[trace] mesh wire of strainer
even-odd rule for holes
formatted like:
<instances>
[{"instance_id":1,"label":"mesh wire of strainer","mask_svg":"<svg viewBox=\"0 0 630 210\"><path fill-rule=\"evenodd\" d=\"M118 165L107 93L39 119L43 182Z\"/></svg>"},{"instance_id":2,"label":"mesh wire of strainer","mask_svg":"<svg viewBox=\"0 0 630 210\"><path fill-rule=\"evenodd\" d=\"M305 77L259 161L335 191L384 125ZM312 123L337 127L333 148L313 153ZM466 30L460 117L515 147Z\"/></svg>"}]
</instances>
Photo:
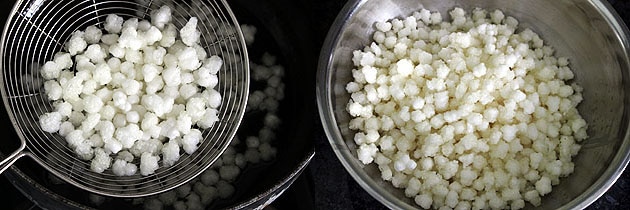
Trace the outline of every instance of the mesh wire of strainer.
<instances>
[{"instance_id":1,"label":"mesh wire of strainer","mask_svg":"<svg viewBox=\"0 0 630 210\"><path fill-rule=\"evenodd\" d=\"M233 138L243 116L247 99L249 82L248 57L242 33L234 15L225 0L103 0L34 0L30 1L17 1L8 19L3 32L0 51L1 71L0 90L11 121L20 139L21 146L0 163L0 173L9 167L19 158L25 156L30 157L47 170L64 180L82 189L98 194L117 197L136 197L152 195L172 189L189 181L201 173L217 160ZM42 85L43 81L38 71L39 66L52 59L55 53L63 50L63 45L75 30L84 30L87 26L96 25L101 28L108 14L116 14L126 19L135 17L149 20L151 11L165 5L171 6L174 24L180 29L192 15L199 19L197 27L201 32L201 46L211 55L218 55L224 59L224 65L218 74L219 82L216 88L221 94L222 99L218 114L220 121L202 132L204 139L196 152L191 155L184 154L177 163L170 167L160 167L154 174L147 176L116 176L110 170L100 173L90 172L90 163L78 158L67 145L63 137L45 132L40 127L38 121L41 114L52 111L52 104L43 93Z\"/></svg>"}]
</instances>

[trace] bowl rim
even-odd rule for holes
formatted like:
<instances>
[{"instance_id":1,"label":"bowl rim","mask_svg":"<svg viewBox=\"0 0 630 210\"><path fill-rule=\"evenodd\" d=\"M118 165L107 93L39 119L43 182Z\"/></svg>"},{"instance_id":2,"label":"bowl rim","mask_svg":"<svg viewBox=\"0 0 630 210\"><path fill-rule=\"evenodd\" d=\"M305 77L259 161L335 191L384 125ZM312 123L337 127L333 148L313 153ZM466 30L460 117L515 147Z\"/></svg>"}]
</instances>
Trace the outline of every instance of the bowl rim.
<instances>
[{"instance_id":1,"label":"bowl rim","mask_svg":"<svg viewBox=\"0 0 630 210\"><path fill-rule=\"evenodd\" d=\"M334 112L331 108L332 96L328 93L332 86L330 78L332 76L328 70L331 68L332 54L334 47L340 42L340 37L338 36L346 23L346 19L354 15L357 8L361 7L367 0L349 0L344 6L338 14L330 28L320 52L317 75L316 88L317 103L321 121L328 140L331 145L334 152L346 170L360 186L374 198L390 209L413 209L417 208L405 202L397 202L398 198L382 188L376 186L374 182L369 183L365 181L371 179L362 169L362 165L348 161L355 158L349 150L341 145L334 139L339 139L344 140L338 127Z\"/></svg>"},{"instance_id":2,"label":"bowl rim","mask_svg":"<svg viewBox=\"0 0 630 210\"><path fill-rule=\"evenodd\" d=\"M362 168L368 165L350 161L357 158L343 144L344 139L338 126L332 104L333 98L330 91L335 89L331 83L331 72L334 49L340 42L340 33L348 21L367 0L349 0L338 14L330 28L320 52L317 75L316 90L317 103L321 122L328 140L335 154L346 170L360 186L374 198L387 207L393 209L416 209L420 206L412 206L380 187ZM625 127L622 144L611 160L614 165L609 165L599 178L583 192L569 202L562 205L557 209L583 209L589 206L605 193L614 184L624 171L630 160L630 152L623 151L630 151L630 124ZM628 27L614 9L610 3L604 0L584 0L595 9L612 29L616 40L621 43L623 55L630 61L630 31ZM624 107L622 119L628 119L629 115L628 110ZM630 104L630 97L626 94L624 98L624 104ZM627 64L626 69L630 69L630 64Z\"/></svg>"}]
</instances>

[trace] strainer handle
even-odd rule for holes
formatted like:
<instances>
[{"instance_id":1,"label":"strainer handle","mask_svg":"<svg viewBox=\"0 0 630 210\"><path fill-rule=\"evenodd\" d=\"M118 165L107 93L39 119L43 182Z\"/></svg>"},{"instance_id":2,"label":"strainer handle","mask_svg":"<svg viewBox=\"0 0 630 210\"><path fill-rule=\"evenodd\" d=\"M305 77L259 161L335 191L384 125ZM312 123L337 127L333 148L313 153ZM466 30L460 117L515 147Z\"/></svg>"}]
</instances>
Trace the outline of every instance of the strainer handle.
<instances>
[{"instance_id":1,"label":"strainer handle","mask_svg":"<svg viewBox=\"0 0 630 210\"><path fill-rule=\"evenodd\" d=\"M12 166L14 162L25 155L26 154L21 151L23 151L23 147L19 147L21 148L19 149L0 162L0 174L1 174L7 169L11 166Z\"/></svg>"}]
</instances>

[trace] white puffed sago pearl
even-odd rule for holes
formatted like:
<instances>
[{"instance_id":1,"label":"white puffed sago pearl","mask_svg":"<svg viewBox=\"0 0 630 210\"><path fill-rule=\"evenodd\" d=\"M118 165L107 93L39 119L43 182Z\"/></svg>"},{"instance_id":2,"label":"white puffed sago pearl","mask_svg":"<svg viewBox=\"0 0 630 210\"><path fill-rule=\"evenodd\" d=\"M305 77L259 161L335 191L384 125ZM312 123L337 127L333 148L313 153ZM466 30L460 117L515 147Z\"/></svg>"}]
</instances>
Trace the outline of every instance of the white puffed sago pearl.
<instances>
[{"instance_id":1,"label":"white puffed sago pearl","mask_svg":"<svg viewBox=\"0 0 630 210\"><path fill-rule=\"evenodd\" d=\"M181 84L181 69L180 69L176 67L172 67L170 68L166 68L162 73L163 78L166 86L177 86Z\"/></svg>"},{"instance_id":2,"label":"white puffed sago pearl","mask_svg":"<svg viewBox=\"0 0 630 210\"><path fill-rule=\"evenodd\" d=\"M47 131L45 132L53 133L59 131L61 125L62 115L58 112L52 112L50 113L46 113L39 118L39 122L41 126L42 130Z\"/></svg>"},{"instance_id":3,"label":"white puffed sago pearl","mask_svg":"<svg viewBox=\"0 0 630 210\"><path fill-rule=\"evenodd\" d=\"M56 103L54 104L55 110L55 112L58 112L63 117L68 117L71 115L72 111L72 106L70 103L66 102L59 102L61 103Z\"/></svg>"},{"instance_id":4,"label":"white puffed sago pearl","mask_svg":"<svg viewBox=\"0 0 630 210\"><path fill-rule=\"evenodd\" d=\"M218 83L218 78L216 74L212 74L210 69L204 66L193 72L193 75L197 84L202 87L211 88L215 87Z\"/></svg>"},{"instance_id":5,"label":"white puffed sago pearl","mask_svg":"<svg viewBox=\"0 0 630 210\"><path fill-rule=\"evenodd\" d=\"M138 31L133 27L128 26L130 27L123 27L122 32L119 37L118 44L121 48L129 49L130 51L127 52L137 52L142 46L142 41L140 37L138 35ZM125 23L129 23L128 19Z\"/></svg>"},{"instance_id":6,"label":"white puffed sago pearl","mask_svg":"<svg viewBox=\"0 0 630 210\"><path fill-rule=\"evenodd\" d=\"M123 18L114 14L109 14L106 19L104 26L104 29L110 33L113 34L121 33L120 32L122 28L123 20Z\"/></svg>"},{"instance_id":7,"label":"white puffed sago pearl","mask_svg":"<svg viewBox=\"0 0 630 210\"><path fill-rule=\"evenodd\" d=\"M73 61L70 54L65 52L60 52L55 54L54 59L53 61L57 64L60 69L70 69L72 66L74 62Z\"/></svg>"},{"instance_id":8,"label":"white puffed sago pearl","mask_svg":"<svg viewBox=\"0 0 630 210\"><path fill-rule=\"evenodd\" d=\"M223 65L223 59L222 59L218 56L214 55L212 56L211 56L204 61L204 66L209 69L210 74L217 74Z\"/></svg>"},{"instance_id":9,"label":"white puffed sago pearl","mask_svg":"<svg viewBox=\"0 0 630 210\"><path fill-rule=\"evenodd\" d=\"M102 99L94 95L88 95L83 98L84 107L84 111L86 111L88 113L99 113L103 106L104 105Z\"/></svg>"},{"instance_id":10,"label":"white puffed sago pearl","mask_svg":"<svg viewBox=\"0 0 630 210\"><path fill-rule=\"evenodd\" d=\"M83 52L87 46L87 42L84 40L83 36L83 32L79 31L73 33L69 41L66 43L65 48L72 56L76 55Z\"/></svg>"},{"instance_id":11,"label":"white puffed sago pearl","mask_svg":"<svg viewBox=\"0 0 630 210\"><path fill-rule=\"evenodd\" d=\"M111 74L111 68L106 64L98 64L100 65L96 65L92 76L94 80L95 81L100 85L104 85L109 83L112 79Z\"/></svg>"},{"instance_id":12,"label":"white puffed sago pearl","mask_svg":"<svg viewBox=\"0 0 630 210\"><path fill-rule=\"evenodd\" d=\"M53 102L54 111L40 116L40 127L46 132L59 133L80 158L92 161L91 170L100 173L110 168L115 175L124 176L136 175L140 166L139 174L146 175L157 169L157 159L163 159L163 166L173 165L179 158L181 148L190 155L194 152L203 139L202 132L192 126L204 129L211 127L220 120L217 109L220 105L221 95L214 89L219 83L218 73L224 62L219 56L208 54L200 43L200 32L197 28L199 20L193 16L180 31L172 23L171 8L164 6L151 12L151 22L134 18L126 20L116 15L108 15L102 27L89 26L83 31L75 31L64 45L65 52L56 53L53 60L45 63L39 70L46 97ZM124 161L110 161L103 154L126 154ZM151 157L145 157L145 163L137 166L131 163L142 158L142 153L150 153ZM241 155L239 167L246 163L245 155ZM160 139L170 139L170 143L162 144ZM76 65L76 73L69 69Z\"/></svg>"},{"instance_id":13,"label":"white puffed sago pearl","mask_svg":"<svg viewBox=\"0 0 630 210\"><path fill-rule=\"evenodd\" d=\"M162 38L162 33L158 28L154 26L150 26L150 28L144 33L145 43L148 45L152 45L156 42L160 41Z\"/></svg>"},{"instance_id":14,"label":"white puffed sago pearl","mask_svg":"<svg viewBox=\"0 0 630 210\"><path fill-rule=\"evenodd\" d=\"M199 68L201 64L199 61L199 58L195 49L191 47L186 47L181 51L177 53L177 57L179 62L178 66L182 69L180 70L193 70Z\"/></svg>"},{"instance_id":15,"label":"white puffed sago pearl","mask_svg":"<svg viewBox=\"0 0 630 210\"><path fill-rule=\"evenodd\" d=\"M140 173L145 176L152 174L157 170L159 166L158 163L159 157L153 155L149 153L143 153L140 158Z\"/></svg>"},{"instance_id":16,"label":"white puffed sago pearl","mask_svg":"<svg viewBox=\"0 0 630 210\"><path fill-rule=\"evenodd\" d=\"M124 58L125 56L125 49L118 44L116 43L117 44L110 45L109 49L108 49L110 54L117 58Z\"/></svg>"},{"instance_id":17,"label":"white puffed sago pearl","mask_svg":"<svg viewBox=\"0 0 630 210\"><path fill-rule=\"evenodd\" d=\"M553 48L545 45L544 41L530 29L517 30L519 21L499 10L489 11L477 8L468 13L460 7L449 11L450 18L443 18L440 13L422 9L407 17L374 23L373 43L352 52L352 79L344 87L350 98L345 108L351 118L347 127L357 132L353 135L358 160L365 164L376 163L381 173L381 178L404 190L406 196L413 198L416 204L425 209L509 208L522 209L527 201L535 206L541 205L541 196L551 193L552 187L575 170L572 159L580 150L579 141L588 138L586 121L581 117L576 107L582 99L582 88L573 81L574 77L567 58L555 58Z\"/></svg>"},{"instance_id":18,"label":"white puffed sago pearl","mask_svg":"<svg viewBox=\"0 0 630 210\"><path fill-rule=\"evenodd\" d=\"M120 176L130 176L135 175L137 171L137 167L136 165L132 163L128 163L127 161L120 159L116 159L112 165L112 171L115 175Z\"/></svg>"},{"instance_id":19,"label":"white puffed sago pearl","mask_svg":"<svg viewBox=\"0 0 630 210\"><path fill-rule=\"evenodd\" d=\"M214 124L215 123L219 121L218 112L216 109L208 108L210 109L206 109L204 114L200 120L196 123L200 128L205 129L212 127Z\"/></svg>"},{"instance_id":20,"label":"white puffed sago pearl","mask_svg":"<svg viewBox=\"0 0 630 210\"><path fill-rule=\"evenodd\" d=\"M162 150L163 157L162 161L165 166L170 166L174 164L175 162L179 160L180 156L179 154L180 148L178 144L175 140L171 140L163 145Z\"/></svg>"},{"instance_id":21,"label":"white puffed sago pearl","mask_svg":"<svg viewBox=\"0 0 630 210\"><path fill-rule=\"evenodd\" d=\"M92 171L99 173L101 173L110 167L112 159L104 150L98 148L94 150L94 157L91 162L90 166Z\"/></svg>"},{"instance_id":22,"label":"white puffed sago pearl","mask_svg":"<svg viewBox=\"0 0 630 210\"><path fill-rule=\"evenodd\" d=\"M160 29L163 29L167 23L168 24L171 20L171 11L170 7L166 6L162 6L157 10L152 11L151 16L151 23Z\"/></svg>"},{"instance_id":23,"label":"white puffed sago pearl","mask_svg":"<svg viewBox=\"0 0 630 210\"><path fill-rule=\"evenodd\" d=\"M192 129L188 134L184 135L180 142L182 145L182 147L186 153L191 154L197 149L198 145L202 140L203 138L202 134L199 130L195 129Z\"/></svg>"},{"instance_id":24,"label":"white puffed sago pearl","mask_svg":"<svg viewBox=\"0 0 630 210\"><path fill-rule=\"evenodd\" d=\"M108 46L109 46L113 45L117 43L119 37L118 34L103 34L100 41L104 44Z\"/></svg>"},{"instance_id":25,"label":"white puffed sago pearl","mask_svg":"<svg viewBox=\"0 0 630 210\"><path fill-rule=\"evenodd\" d=\"M217 91L213 89L206 89L202 94L202 95L206 101L207 104L206 105L210 108L216 109L220 106L222 98L221 94Z\"/></svg>"},{"instance_id":26,"label":"white puffed sago pearl","mask_svg":"<svg viewBox=\"0 0 630 210\"><path fill-rule=\"evenodd\" d=\"M53 61L48 61L40 68L40 72L43 78L47 80L54 79L55 79L60 76L58 75L60 74L62 69L60 65Z\"/></svg>"},{"instance_id":27,"label":"white puffed sago pearl","mask_svg":"<svg viewBox=\"0 0 630 210\"><path fill-rule=\"evenodd\" d=\"M186 110L189 114L192 119L192 121L196 122L200 120L203 115L205 114L206 106L206 101L204 98L198 97L194 97L189 99L186 105Z\"/></svg>"},{"instance_id":28,"label":"white puffed sago pearl","mask_svg":"<svg viewBox=\"0 0 630 210\"><path fill-rule=\"evenodd\" d=\"M85 41L89 44L94 44L98 43L101 39L102 35L102 33L101 29L100 29L95 26L88 26L85 30L84 37Z\"/></svg>"},{"instance_id":29,"label":"white puffed sago pearl","mask_svg":"<svg viewBox=\"0 0 630 210\"><path fill-rule=\"evenodd\" d=\"M142 68L142 73L144 82L148 82L152 81L159 75L162 70L161 67L158 66L154 64L148 63L150 64L144 64Z\"/></svg>"},{"instance_id":30,"label":"white puffed sago pearl","mask_svg":"<svg viewBox=\"0 0 630 210\"><path fill-rule=\"evenodd\" d=\"M197 29L197 27L198 19L195 17L191 17L186 24L180 31L180 37L182 38L182 42L188 46L192 46L199 41L200 33Z\"/></svg>"},{"instance_id":31,"label":"white puffed sago pearl","mask_svg":"<svg viewBox=\"0 0 630 210\"><path fill-rule=\"evenodd\" d=\"M162 32L162 38L159 43L161 47L170 47L175 43L177 36L178 31L177 30L175 26L171 23L168 23Z\"/></svg>"},{"instance_id":32,"label":"white puffed sago pearl","mask_svg":"<svg viewBox=\"0 0 630 210\"><path fill-rule=\"evenodd\" d=\"M54 80L49 80L44 82L44 89L49 100L57 100L61 98L63 94L63 90L60 84Z\"/></svg>"},{"instance_id":33,"label":"white puffed sago pearl","mask_svg":"<svg viewBox=\"0 0 630 210\"><path fill-rule=\"evenodd\" d=\"M123 148L127 149L132 147L134 143L142 138L143 134L143 133L136 124L128 124L127 126L123 127L117 128L115 132L115 138L120 141L121 145L122 144Z\"/></svg>"}]
</instances>

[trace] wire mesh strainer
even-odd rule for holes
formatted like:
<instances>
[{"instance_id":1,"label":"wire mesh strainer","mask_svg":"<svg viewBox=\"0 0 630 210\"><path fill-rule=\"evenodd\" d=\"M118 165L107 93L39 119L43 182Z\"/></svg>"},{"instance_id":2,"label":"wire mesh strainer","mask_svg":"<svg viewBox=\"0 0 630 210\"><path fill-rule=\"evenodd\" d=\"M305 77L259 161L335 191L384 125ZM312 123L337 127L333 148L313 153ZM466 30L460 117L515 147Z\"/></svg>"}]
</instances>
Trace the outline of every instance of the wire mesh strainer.
<instances>
[{"instance_id":1,"label":"wire mesh strainer","mask_svg":"<svg viewBox=\"0 0 630 210\"><path fill-rule=\"evenodd\" d=\"M19 158L25 156L30 157L47 170L64 180L82 189L98 194L117 197L136 197L152 195L172 189L191 180L210 166L227 147L234 136L243 116L247 99L249 82L248 59L243 36L239 26L227 3L223 0L145 0L128 1L120 0L34 0L16 2L3 31L0 52L2 75L0 90L11 121L21 141L21 146L0 163L0 173L9 167ZM38 123L39 115L52 111L52 104L47 99L41 87L43 80L38 71L38 66L52 59L56 52L62 51L64 44L75 30L82 30L91 25L102 26L108 14L116 14L126 19L132 18L149 19L149 13L163 5L170 5L174 24L180 29L192 15L200 20L197 26L201 33L201 45L210 55L218 55L224 59L224 65L218 74L219 82L216 89L223 95L218 115L221 120L203 132L204 139L196 152L191 155L183 155L177 163L170 167L160 167L154 174L147 176L139 175L122 177L114 175L109 169L100 174L90 171L90 162L79 159L67 145L63 137L42 131Z\"/></svg>"}]
</instances>

